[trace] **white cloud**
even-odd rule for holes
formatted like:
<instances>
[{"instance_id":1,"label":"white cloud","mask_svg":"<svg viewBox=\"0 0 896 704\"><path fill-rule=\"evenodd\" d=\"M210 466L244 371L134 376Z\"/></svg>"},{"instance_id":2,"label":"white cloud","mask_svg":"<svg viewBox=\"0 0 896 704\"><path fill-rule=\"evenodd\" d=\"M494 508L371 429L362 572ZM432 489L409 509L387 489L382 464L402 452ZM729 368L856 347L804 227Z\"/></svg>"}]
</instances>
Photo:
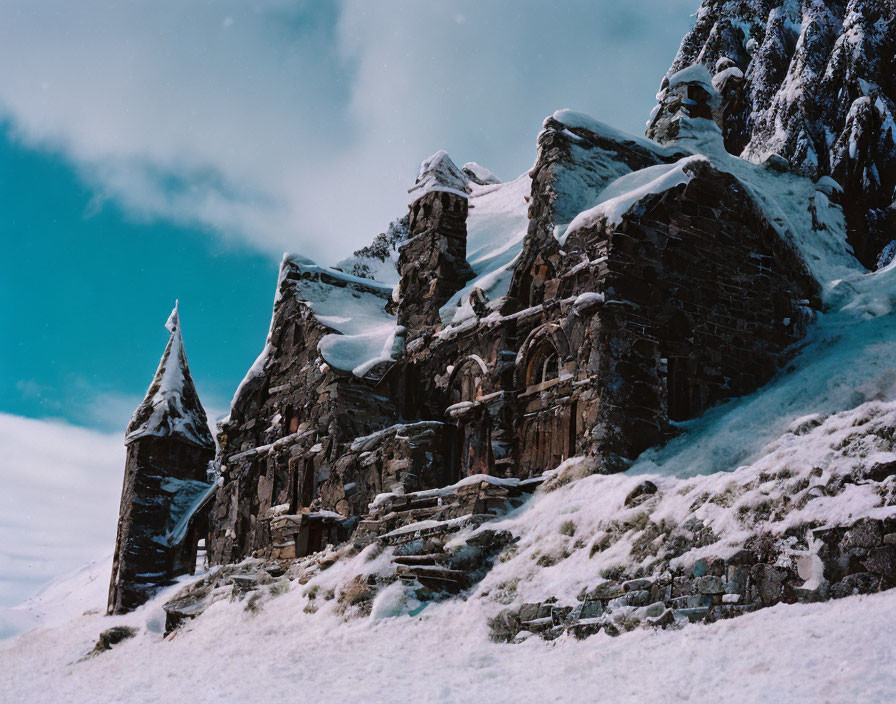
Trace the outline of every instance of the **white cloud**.
<instances>
[{"instance_id":1,"label":"white cloud","mask_svg":"<svg viewBox=\"0 0 896 704\"><path fill-rule=\"evenodd\" d=\"M461 161L477 160L509 178L531 165L540 120L558 107L574 107L637 132L651 105L653 93L685 30L697 0L649 0L621 4L608 0L573 0L558 4L460 0L450 3L349 0L331 3L272 0L187 3L176 0L134 3L4 0L0 14L0 113L25 142L63 153L98 190L91 209L112 198L137 215L198 224L272 252L295 248L330 262L366 241L404 208L406 190L421 158L444 146Z\"/></svg>"},{"instance_id":2,"label":"white cloud","mask_svg":"<svg viewBox=\"0 0 896 704\"><path fill-rule=\"evenodd\" d=\"M109 435L52 421L36 420L0 413L0 589L0 607L11 606L19 602L45 582L113 551L124 468L124 447L120 434Z\"/></svg>"}]
</instances>

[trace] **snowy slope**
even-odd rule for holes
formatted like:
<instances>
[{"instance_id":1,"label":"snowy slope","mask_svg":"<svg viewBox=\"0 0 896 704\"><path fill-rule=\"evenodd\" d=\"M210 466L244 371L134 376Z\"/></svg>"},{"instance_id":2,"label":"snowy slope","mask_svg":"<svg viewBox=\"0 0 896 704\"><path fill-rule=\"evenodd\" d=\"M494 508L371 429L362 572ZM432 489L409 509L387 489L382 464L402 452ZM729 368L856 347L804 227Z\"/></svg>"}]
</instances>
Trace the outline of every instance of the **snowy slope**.
<instances>
[{"instance_id":1,"label":"snowy slope","mask_svg":"<svg viewBox=\"0 0 896 704\"><path fill-rule=\"evenodd\" d=\"M501 592L504 605L517 605L557 598L560 604L576 605L576 595L602 581L606 572L621 568L627 576L642 570L647 576L692 567L698 559L712 557L728 559L754 535L764 534L795 543L808 541L808 547L789 551L790 559L813 561L812 540L806 537L807 529L849 525L862 518L882 519L896 516L896 477L880 482L866 480L879 468L896 461L896 446L889 435L896 421L896 402L871 402L827 418L817 413L797 419L778 438L766 445L752 463L725 471L688 477L632 472L609 476L589 476L544 494L537 494L527 505L506 519L489 525L492 530L504 529L522 537L510 556L498 562L475 591L477 595ZM658 490L646 501L628 506L625 499L643 480L651 480ZM569 460L559 471L575 477L582 459Z\"/></svg>"},{"instance_id":2,"label":"snowy slope","mask_svg":"<svg viewBox=\"0 0 896 704\"><path fill-rule=\"evenodd\" d=\"M480 185L470 182L469 211L467 222L467 260L476 276L460 291L453 295L440 311L442 320L446 322L463 320L465 313L472 313L468 302L470 293L475 287L483 290L491 301L507 294L509 288L513 265L522 248L528 227L528 198L531 192L531 179L527 173L507 183Z\"/></svg>"},{"instance_id":3,"label":"snowy slope","mask_svg":"<svg viewBox=\"0 0 896 704\"><path fill-rule=\"evenodd\" d=\"M64 626L47 626L0 645L0 699L12 702L185 702L290 701L312 692L314 701L429 702L501 702L592 701L639 702L720 700L743 702L889 702L896 691L896 673L891 666L896 650L891 634L896 624L896 592L811 605L778 606L736 619L674 631L638 631L615 639L601 634L581 643L568 637L549 643L533 638L517 646L490 643L479 602L449 602L428 607L417 617L346 619L323 609L314 615L305 612L309 598L298 588L266 602L258 612L246 611L245 602L223 601L168 641L157 632L160 598L126 617L78 616ZM141 627L140 635L98 656L77 662L93 645L100 630L122 622Z\"/></svg>"}]
</instances>

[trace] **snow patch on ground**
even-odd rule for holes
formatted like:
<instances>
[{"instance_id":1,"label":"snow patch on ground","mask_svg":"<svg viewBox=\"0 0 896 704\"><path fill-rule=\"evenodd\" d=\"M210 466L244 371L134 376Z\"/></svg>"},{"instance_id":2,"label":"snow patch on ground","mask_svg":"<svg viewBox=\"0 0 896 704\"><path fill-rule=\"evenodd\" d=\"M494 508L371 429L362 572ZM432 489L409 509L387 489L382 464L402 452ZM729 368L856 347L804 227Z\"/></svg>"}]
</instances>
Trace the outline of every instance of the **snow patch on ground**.
<instances>
[{"instance_id":1,"label":"snow patch on ground","mask_svg":"<svg viewBox=\"0 0 896 704\"><path fill-rule=\"evenodd\" d=\"M892 632L896 624L896 592L810 605L781 605L728 621L667 631L637 631L614 639L601 633L583 642L566 636L550 643L534 637L517 646L489 642L482 604L475 600L430 605L418 612L397 590L382 593L371 617L348 619L327 609L306 613L309 603L335 604L319 588L312 600L307 587L296 585L287 593L267 601L259 611L247 610L244 602L220 601L171 639L164 639L152 624L162 597L127 617L104 617L95 613L75 617L64 626L46 626L0 646L0 689L10 701L45 702L73 701L110 702L188 701L193 703L233 701L294 699L296 692L313 692L316 701L465 702L471 698L494 702L589 701L594 693L611 702L691 701L711 692L715 699L744 702L892 701L896 688ZM139 635L80 663L78 659L92 647L100 631L120 623L138 626Z\"/></svg>"}]
</instances>

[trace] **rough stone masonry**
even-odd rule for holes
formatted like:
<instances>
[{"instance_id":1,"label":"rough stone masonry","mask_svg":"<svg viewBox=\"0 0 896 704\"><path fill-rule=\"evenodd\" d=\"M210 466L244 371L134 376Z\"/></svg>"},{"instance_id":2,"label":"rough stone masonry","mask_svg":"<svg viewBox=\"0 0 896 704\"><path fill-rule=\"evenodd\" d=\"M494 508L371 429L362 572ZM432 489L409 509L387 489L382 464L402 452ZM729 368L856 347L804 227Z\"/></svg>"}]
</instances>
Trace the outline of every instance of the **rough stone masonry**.
<instances>
[{"instance_id":1,"label":"rough stone masonry","mask_svg":"<svg viewBox=\"0 0 896 704\"><path fill-rule=\"evenodd\" d=\"M544 121L525 199L527 229L518 255L482 275L482 262L468 251L469 226L488 196L508 187L471 164L459 169L443 151L424 161L410 195L409 210L351 267L327 268L295 255L283 258L270 329L263 351L234 396L229 415L220 423L211 484L204 471L214 447L183 356L179 327L132 425L149 428L128 434L129 452L109 610L130 609L156 587L189 568L201 538L211 564L235 563L249 556L296 559L363 531L390 530L441 514L433 491L478 475L504 480L531 481L570 457L585 455L598 472L623 471L640 452L674 435L674 422L693 418L726 398L752 392L771 378L821 306L819 288L806 263L748 186L706 157L689 151L685 143L695 125L737 153L766 139L744 111L770 97L744 92L743 71L752 61L742 32L711 3L676 59L676 72L667 76L648 134L656 141L630 137L562 110ZM794 170L816 178L811 206L836 208L840 188L826 174L848 169L843 160L810 173L789 163L797 148L789 140L786 155L763 154L767 172ZM879 227L885 209L878 188L873 203L865 203L850 221L852 242L866 262L882 245ZM371 258L396 261L396 285L372 278ZM712 47L713 66L678 66L705 44ZM768 32L791 31L779 19L781 3L767 3ZM382 497L416 497L387 517L381 513ZM859 101L844 126L878 121ZM889 153L874 141L874 158L890 173ZM593 205L609 187L616 209ZM879 105L891 105L882 82ZM769 65L771 46L756 55ZM168 371L179 368L179 388Z\"/></svg>"}]
</instances>

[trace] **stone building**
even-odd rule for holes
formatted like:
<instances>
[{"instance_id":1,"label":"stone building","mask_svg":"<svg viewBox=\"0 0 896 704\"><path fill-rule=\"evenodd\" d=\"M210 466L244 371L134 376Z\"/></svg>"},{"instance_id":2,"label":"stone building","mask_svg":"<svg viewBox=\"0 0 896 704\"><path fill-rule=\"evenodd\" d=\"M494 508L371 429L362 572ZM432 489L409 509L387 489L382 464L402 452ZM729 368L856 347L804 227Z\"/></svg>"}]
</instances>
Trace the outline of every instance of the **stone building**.
<instances>
[{"instance_id":1,"label":"stone building","mask_svg":"<svg viewBox=\"0 0 896 704\"><path fill-rule=\"evenodd\" d=\"M291 559L353 537L394 539L394 532L425 524L426 537L467 518L475 522L531 490L545 473L574 456L586 457L592 472L624 471L641 452L674 436L677 425L727 399L752 392L772 378L823 303L819 280L830 281L859 261L884 266L896 253L893 231L896 143L893 139L892 18L873 2L721 3L707 0L664 80L644 138L628 135L578 113L562 109L544 120L533 169L506 183L477 163L458 166L441 150L422 163L406 210L367 246L330 269L293 254L281 262L268 338L219 425L214 484L206 483L205 466L214 449L187 367L175 313L171 340L152 386L128 430L128 461L109 610L138 604L155 586L188 569L203 535L211 563L230 563L251 555Z\"/></svg>"},{"instance_id":2,"label":"stone building","mask_svg":"<svg viewBox=\"0 0 896 704\"><path fill-rule=\"evenodd\" d=\"M156 373L144 399L132 417L126 432L127 452L119 520L107 612L114 614L127 612L147 601L158 588L177 576L193 572L196 564L197 547L208 531L207 514L201 507L211 498L212 485L208 482L208 470L215 448L204 411L192 381L184 349L177 306L166 323L170 337Z\"/></svg>"},{"instance_id":3,"label":"stone building","mask_svg":"<svg viewBox=\"0 0 896 704\"><path fill-rule=\"evenodd\" d=\"M820 305L818 285L773 206L807 214L815 206L841 213L837 204L813 200L814 184L762 192L735 174L723 157L723 136L710 118L719 98L702 71L686 72L673 81L663 115L654 122L654 133L665 143L629 136L576 113L559 111L545 121L533 170L508 184L474 176L485 171L473 163L460 170L443 151L426 160L410 193L408 232L375 267L359 261L344 270L381 271L388 255L395 263L395 278L379 282L288 255L281 266L271 324L265 348L236 393L229 416L220 425L218 463L221 477L210 518L209 550L213 563L233 562L253 553L290 558L349 537L359 524L395 526L398 508L383 523L383 506L404 505L407 522L444 514L432 491L474 475L526 481L576 455L590 456L596 471L621 471L641 452L675 434L674 423L692 418L724 399L753 391L771 378ZM768 165L747 165L767 181L779 177Z\"/></svg>"}]
</instances>

